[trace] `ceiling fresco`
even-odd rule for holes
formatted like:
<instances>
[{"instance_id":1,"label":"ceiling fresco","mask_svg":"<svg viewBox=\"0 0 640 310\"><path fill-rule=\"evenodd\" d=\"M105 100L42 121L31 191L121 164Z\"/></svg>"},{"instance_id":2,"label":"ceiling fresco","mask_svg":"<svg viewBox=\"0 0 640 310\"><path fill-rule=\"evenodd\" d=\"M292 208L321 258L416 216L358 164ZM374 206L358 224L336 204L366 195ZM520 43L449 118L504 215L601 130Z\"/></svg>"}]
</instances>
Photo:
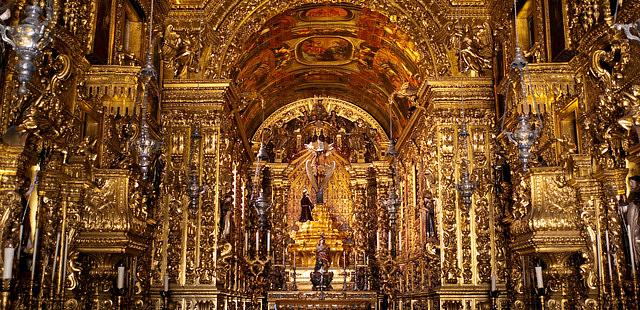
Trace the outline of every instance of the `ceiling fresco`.
<instances>
[{"instance_id":1,"label":"ceiling fresco","mask_svg":"<svg viewBox=\"0 0 640 310\"><path fill-rule=\"evenodd\" d=\"M348 6L322 6L304 6L298 9L286 11L267 22L263 27L247 40L247 44L237 66L238 70L231 76L240 92L258 92L266 99L268 113L289 102L316 95L331 96L357 103L384 124L388 124L388 96L407 82L411 88L418 89L422 79L418 65L423 57L409 37L385 16L369 10ZM398 112L394 119L400 126L405 122L409 105L408 101L399 100ZM262 113L259 105L250 105L243 114L245 119L254 120ZM255 130L256 124L248 125L250 131Z\"/></svg>"}]
</instances>

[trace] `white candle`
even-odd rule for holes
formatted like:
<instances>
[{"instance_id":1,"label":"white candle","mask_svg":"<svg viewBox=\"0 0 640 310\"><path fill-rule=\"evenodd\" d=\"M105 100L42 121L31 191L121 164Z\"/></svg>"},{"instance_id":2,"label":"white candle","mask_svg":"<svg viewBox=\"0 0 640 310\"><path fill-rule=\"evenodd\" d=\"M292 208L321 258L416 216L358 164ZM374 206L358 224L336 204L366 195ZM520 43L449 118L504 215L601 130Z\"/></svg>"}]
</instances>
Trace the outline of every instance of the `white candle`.
<instances>
[{"instance_id":1,"label":"white candle","mask_svg":"<svg viewBox=\"0 0 640 310\"><path fill-rule=\"evenodd\" d=\"M606 251L609 275L613 277L612 266L610 251L610 247L609 236L608 230L605 230L605 235Z\"/></svg>"},{"instance_id":2,"label":"white candle","mask_svg":"<svg viewBox=\"0 0 640 310\"><path fill-rule=\"evenodd\" d=\"M125 274L125 267L123 266L118 266L117 272L118 270L117 279L117 289L122 289L124 288Z\"/></svg>"},{"instance_id":3,"label":"white candle","mask_svg":"<svg viewBox=\"0 0 640 310\"><path fill-rule=\"evenodd\" d=\"M285 246L282 258L282 263L283 267L285 266L285 262L287 254L287 250Z\"/></svg>"},{"instance_id":4,"label":"white candle","mask_svg":"<svg viewBox=\"0 0 640 310\"><path fill-rule=\"evenodd\" d=\"M248 232L245 232L244 237L244 249L245 255L248 249Z\"/></svg>"},{"instance_id":5,"label":"white candle","mask_svg":"<svg viewBox=\"0 0 640 310\"><path fill-rule=\"evenodd\" d=\"M378 230L376 233L376 251L378 251L380 247L380 233Z\"/></svg>"},{"instance_id":6,"label":"white candle","mask_svg":"<svg viewBox=\"0 0 640 310\"><path fill-rule=\"evenodd\" d=\"M53 284L55 280L56 270L57 270L56 266L58 258L60 251L60 236L61 238L60 232L58 232L56 238L56 242L54 256L53 260L52 275L51 280Z\"/></svg>"},{"instance_id":7,"label":"white candle","mask_svg":"<svg viewBox=\"0 0 640 310\"><path fill-rule=\"evenodd\" d=\"M538 287L540 289L544 287L543 280L542 271L542 267L540 266L536 266L535 269L536 283L537 289Z\"/></svg>"},{"instance_id":8,"label":"white candle","mask_svg":"<svg viewBox=\"0 0 640 310\"><path fill-rule=\"evenodd\" d=\"M21 248L23 239L24 231L24 225L20 225L19 231L18 248L18 253L22 252L21 251Z\"/></svg>"},{"instance_id":9,"label":"white candle","mask_svg":"<svg viewBox=\"0 0 640 310\"><path fill-rule=\"evenodd\" d=\"M627 232L629 246L630 252L630 256L632 272L635 273L636 268L635 267L635 252L634 248L633 237L631 233L631 229L630 225L627 225Z\"/></svg>"},{"instance_id":10,"label":"white candle","mask_svg":"<svg viewBox=\"0 0 640 310\"><path fill-rule=\"evenodd\" d=\"M343 249L343 259L345 274L345 278L346 276L346 268L347 264L346 257L346 253Z\"/></svg>"},{"instance_id":11,"label":"white candle","mask_svg":"<svg viewBox=\"0 0 640 310\"><path fill-rule=\"evenodd\" d=\"M390 251L392 250L391 235L391 231L388 231L388 250Z\"/></svg>"},{"instance_id":12,"label":"white candle","mask_svg":"<svg viewBox=\"0 0 640 310\"><path fill-rule=\"evenodd\" d=\"M399 245L398 244L399 251L402 251L402 230L400 230L399 233L399 237L398 241Z\"/></svg>"},{"instance_id":13,"label":"white candle","mask_svg":"<svg viewBox=\"0 0 640 310\"><path fill-rule=\"evenodd\" d=\"M598 277L601 277L601 255L602 251L601 244L601 237L599 234L596 239L596 248L594 253L593 253L596 258L597 264Z\"/></svg>"},{"instance_id":14,"label":"white candle","mask_svg":"<svg viewBox=\"0 0 640 310\"><path fill-rule=\"evenodd\" d=\"M491 278L491 290L493 291L497 291L497 286L496 284L497 280L495 275L492 275Z\"/></svg>"},{"instance_id":15,"label":"white candle","mask_svg":"<svg viewBox=\"0 0 640 310\"><path fill-rule=\"evenodd\" d=\"M267 253L271 252L270 251L270 239L271 235L270 234L270 230L268 230L267 233Z\"/></svg>"},{"instance_id":16,"label":"white candle","mask_svg":"<svg viewBox=\"0 0 640 310\"><path fill-rule=\"evenodd\" d=\"M169 275L167 274L165 274L164 279L164 291L167 292L169 291Z\"/></svg>"},{"instance_id":17,"label":"white candle","mask_svg":"<svg viewBox=\"0 0 640 310\"><path fill-rule=\"evenodd\" d=\"M13 262L15 251L16 250L12 247L10 246L4 249L4 267L3 272L2 279L11 279L12 277Z\"/></svg>"},{"instance_id":18,"label":"white candle","mask_svg":"<svg viewBox=\"0 0 640 310\"><path fill-rule=\"evenodd\" d=\"M61 283L62 281L61 286L59 289L64 289L66 284L66 275L67 267L69 244L68 240L69 240L71 236L71 232L70 232L65 236L63 236L62 242L64 250L64 252L62 258L62 266Z\"/></svg>"}]
</instances>

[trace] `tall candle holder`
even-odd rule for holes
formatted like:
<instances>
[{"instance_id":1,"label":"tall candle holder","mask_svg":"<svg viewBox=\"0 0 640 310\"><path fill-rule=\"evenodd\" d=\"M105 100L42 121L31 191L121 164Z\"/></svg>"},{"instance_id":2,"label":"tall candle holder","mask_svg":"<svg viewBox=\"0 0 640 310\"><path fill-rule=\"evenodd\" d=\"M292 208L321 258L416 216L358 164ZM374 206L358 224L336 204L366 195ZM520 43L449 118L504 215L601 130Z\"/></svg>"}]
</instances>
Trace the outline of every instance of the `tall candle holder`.
<instances>
[{"instance_id":1,"label":"tall candle holder","mask_svg":"<svg viewBox=\"0 0 640 310\"><path fill-rule=\"evenodd\" d=\"M170 291L168 290L164 290L160 291L161 301L162 304L161 307L162 310L168 310L168 306L170 294Z\"/></svg>"},{"instance_id":2,"label":"tall candle holder","mask_svg":"<svg viewBox=\"0 0 640 310\"><path fill-rule=\"evenodd\" d=\"M291 289L295 291L297 290L297 282L296 257L296 253L297 252L293 251L292 274L292 285Z\"/></svg>"},{"instance_id":3,"label":"tall candle holder","mask_svg":"<svg viewBox=\"0 0 640 310\"><path fill-rule=\"evenodd\" d=\"M499 296L500 292L497 290L490 290L489 292L490 302L490 306L491 310L496 310L498 309L497 300Z\"/></svg>"},{"instance_id":4,"label":"tall candle holder","mask_svg":"<svg viewBox=\"0 0 640 310\"><path fill-rule=\"evenodd\" d=\"M0 292L0 310L6 310L11 309L10 296L12 280L11 278L5 278L1 280L0 285L1 283Z\"/></svg>"},{"instance_id":5,"label":"tall candle holder","mask_svg":"<svg viewBox=\"0 0 640 310\"><path fill-rule=\"evenodd\" d=\"M545 309L545 301L546 289L543 287L539 287L541 288L536 288L536 293L538 297L540 304L540 309L543 310Z\"/></svg>"},{"instance_id":6,"label":"tall candle holder","mask_svg":"<svg viewBox=\"0 0 640 310\"><path fill-rule=\"evenodd\" d=\"M116 301L116 309L122 310L123 308L124 310L124 301L125 289L123 288L117 288L115 289Z\"/></svg>"}]
</instances>

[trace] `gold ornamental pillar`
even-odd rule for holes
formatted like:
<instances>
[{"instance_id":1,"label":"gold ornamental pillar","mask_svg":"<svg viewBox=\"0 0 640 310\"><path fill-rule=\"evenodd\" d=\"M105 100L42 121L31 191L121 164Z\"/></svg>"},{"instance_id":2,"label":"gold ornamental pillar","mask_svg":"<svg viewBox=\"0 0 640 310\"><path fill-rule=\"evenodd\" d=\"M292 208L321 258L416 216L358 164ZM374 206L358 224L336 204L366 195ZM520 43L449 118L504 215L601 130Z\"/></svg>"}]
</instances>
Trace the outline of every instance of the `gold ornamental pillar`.
<instances>
[{"instance_id":1,"label":"gold ornamental pillar","mask_svg":"<svg viewBox=\"0 0 640 310\"><path fill-rule=\"evenodd\" d=\"M584 228L583 234L586 238L586 247L582 252L582 258L585 259L585 269L582 276L583 285L587 289L584 304L585 307L592 306L603 306L605 301L610 299L611 293L610 288L606 284L605 274L607 263L606 255L604 255L604 246L606 221L604 216L605 212L605 205L602 200L602 189L598 180L592 177L592 161L590 156L576 154L572 156L572 166L570 171L565 171L565 176L570 179L568 183L576 190L577 198L582 214L580 221Z\"/></svg>"},{"instance_id":2,"label":"gold ornamental pillar","mask_svg":"<svg viewBox=\"0 0 640 310\"><path fill-rule=\"evenodd\" d=\"M234 121L234 115L229 115L227 107L237 104L237 98L230 89L229 80L164 80L162 99L162 125L165 131L165 156L167 160L166 173L168 177L163 183L162 196L162 213L167 215L158 222L161 231L154 241L154 252L160 253L164 265L152 274L152 290L161 291L164 273L170 277L170 302L183 308L193 305L215 308L224 303L226 293L234 289L229 284L237 281L231 278L235 264L232 258L235 250L245 239L238 236L221 238L220 214L221 203L226 193L233 190L233 173L235 154L232 150L235 145L235 137L227 136L231 132L243 132L245 128L235 128L240 125ZM155 293L153 297L158 304L161 297ZM241 141L246 144L246 138L241 136ZM237 202L234 207L241 208ZM246 206L245 213L250 211Z\"/></svg>"},{"instance_id":3,"label":"gold ornamental pillar","mask_svg":"<svg viewBox=\"0 0 640 310\"><path fill-rule=\"evenodd\" d=\"M626 177L629 171L625 168L619 169L608 169L599 173L597 177L602 184L604 192L605 205L603 217L605 225L605 243L604 252L606 259L606 279L609 290L612 293L610 297L613 304L619 303L623 307L636 308L635 294L629 291L636 291L633 284L632 275L628 277L627 262L625 255L624 238L622 233L623 229L619 213L619 198L626 194Z\"/></svg>"},{"instance_id":4,"label":"gold ornamental pillar","mask_svg":"<svg viewBox=\"0 0 640 310\"><path fill-rule=\"evenodd\" d=\"M23 146L10 146L0 143L0 182L0 211L5 219L1 222L0 231L0 239L4 243L0 244L0 249L10 244L15 248L17 245L17 220L19 216L21 200L17 190L19 185L22 184L21 177L20 165L23 160L22 156ZM11 280L3 280L1 286L2 291L0 296L2 309L11 309ZM10 241L5 243L5 239Z\"/></svg>"},{"instance_id":5,"label":"gold ornamental pillar","mask_svg":"<svg viewBox=\"0 0 640 310\"><path fill-rule=\"evenodd\" d=\"M20 201L20 197L17 191L21 183L22 185L20 166L23 160L22 156L23 148L22 146L9 146L4 144L0 144L0 168L0 211L3 215L11 211L19 210ZM1 228L0 240L7 240L10 236L11 230L15 218L11 213L7 220L2 223L3 225Z\"/></svg>"}]
</instances>

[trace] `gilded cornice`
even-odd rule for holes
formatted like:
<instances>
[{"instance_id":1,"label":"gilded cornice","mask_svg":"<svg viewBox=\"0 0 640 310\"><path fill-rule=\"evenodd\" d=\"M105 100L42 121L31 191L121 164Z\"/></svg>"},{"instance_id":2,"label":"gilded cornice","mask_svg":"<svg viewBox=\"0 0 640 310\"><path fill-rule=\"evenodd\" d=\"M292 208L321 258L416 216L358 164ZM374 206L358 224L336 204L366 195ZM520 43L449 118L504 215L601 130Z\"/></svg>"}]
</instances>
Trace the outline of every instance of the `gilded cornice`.
<instances>
[{"instance_id":1,"label":"gilded cornice","mask_svg":"<svg viewBox=\"0 0 640 310\"><path fill-rule=\"evenodd\" d=\"M462 107L463 101L465 108L488 109L494 109L494 104L493 83L492 79L487 78L450 77L452 78L442 78L427 81L427 88L425 92L425 100L428 104L427 109L432 110Z\"/></svg>"},{"instance_id":2,"label":"gilded cornice","mask_svg":"<svg viewBox=\"0 0 640 310\"><path fill-rule=\"evenodd\" d=\"M194 80L165 80L163 86L163 103L162 105L163 111L170 110L180 110L184 109L195 110L223 110L226 97L226 93L229 87L229 80L202 81Z\"/></svg>"},{"instance_id":3,"label":"gilded cornice","mask_svg":"<svg viewBox=\"0 0 640 310\"><path fill-rule=\"evenodd\" d=\"M80 232L78 236L74 241L77 251L83 253L92 254L121 253L125 253L133 255L137 255L142 252L148 247L145 238L126 232L102 232L90 231L88 232Z\"/></svg>"},{"instance_id":4,"label":"gilded cornice","mask_svg":"<svg viewBox=\"0 0 640 310\"><path fill-rule=\"evenodd\" d=\"M429 115L433 115L434 111L443 111L453 109L473 109L490 110L494 109L493 81L488 78L451 77L430 80L422 84L418 92L417 109L410 117L399 138L397 144L397 149L402 149L404 144L411 136L420 122L419 121L428 111ZM462 101L464 97L464 106Z\"/></svg>"}]
</instances>

